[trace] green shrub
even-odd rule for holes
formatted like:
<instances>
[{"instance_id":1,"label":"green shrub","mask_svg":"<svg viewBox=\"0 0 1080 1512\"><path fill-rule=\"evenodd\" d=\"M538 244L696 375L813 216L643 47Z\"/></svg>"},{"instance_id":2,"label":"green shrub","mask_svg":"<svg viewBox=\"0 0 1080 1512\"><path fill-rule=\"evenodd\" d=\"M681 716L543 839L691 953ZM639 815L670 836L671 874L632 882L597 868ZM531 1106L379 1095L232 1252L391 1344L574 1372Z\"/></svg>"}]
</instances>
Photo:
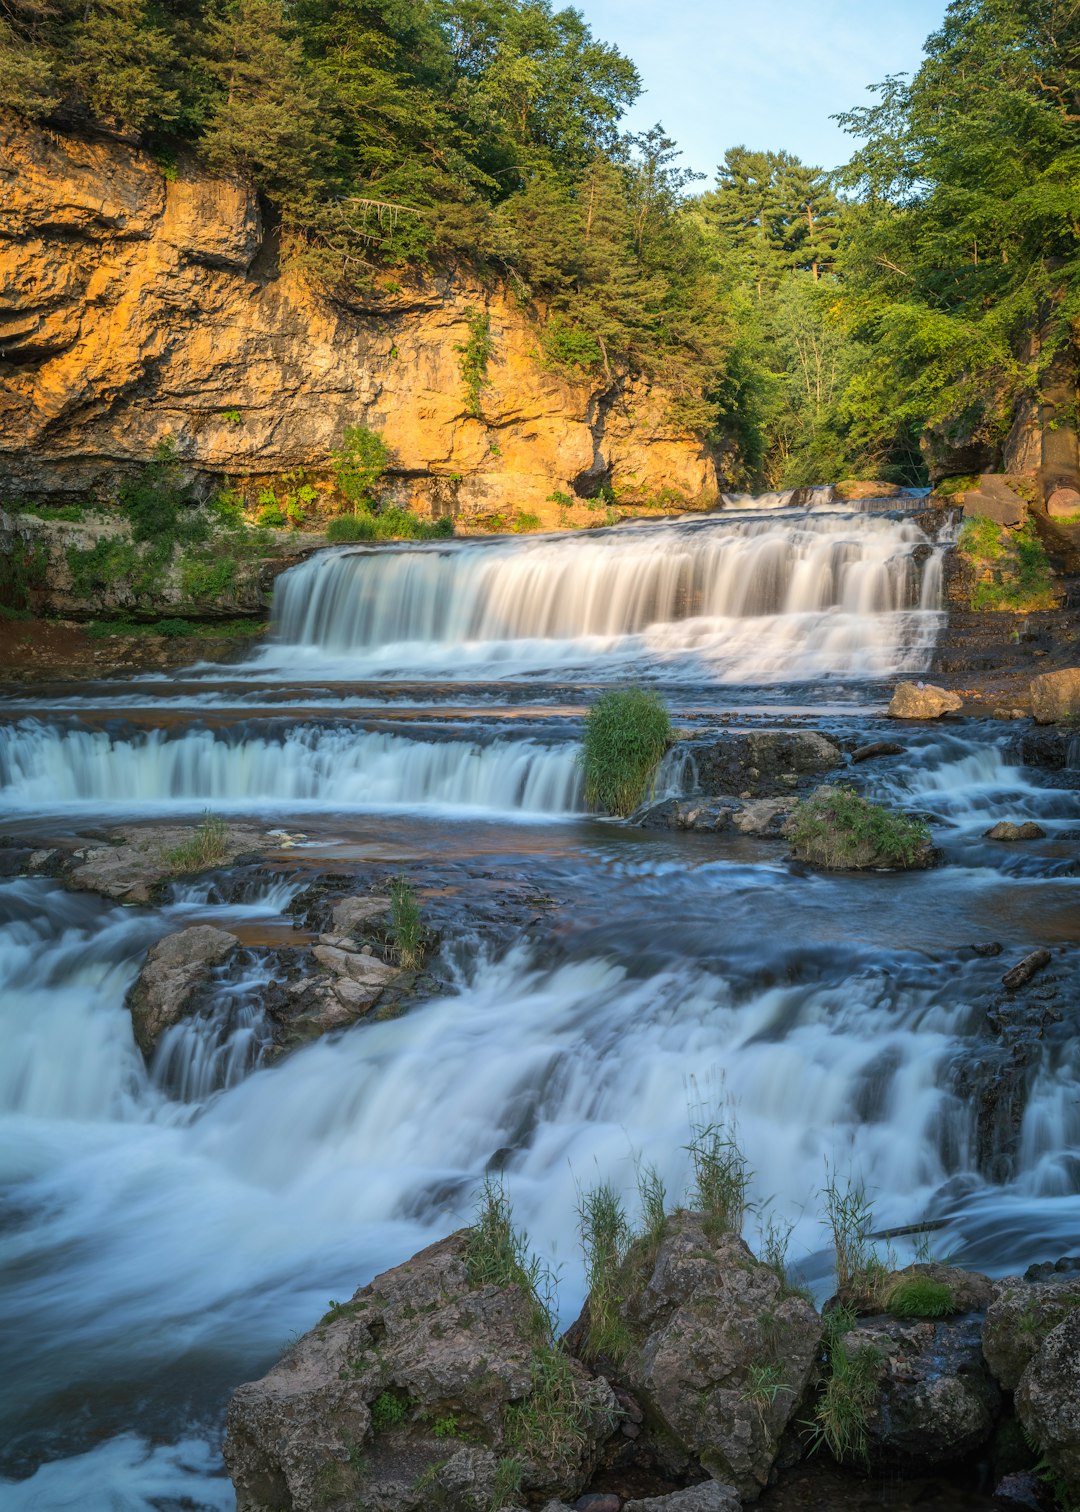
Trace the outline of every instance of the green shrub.
<instances>
[{"instance_id":1,"label":"green shrub","mask_svg":"<svg viewBox=\"0 0 1080 1512\"><path fill-rule=\"evenodd\" d=\"M48 554L44 543L39 542L32 545L16 544L10 552L0 558L0 602L13 611L28 609L31 592L45 583L48 563Z\"/></svg>"},{"instance_id":2,"label":"green shrub","mask_svg":"<svg viewBox=\"0 0 1080 1512\"><path fill-rule=\"evenodd\" d=\"M958 1310L952 1290L947 1284L924 1276L915 1275L899 1279L889 1291L886 1302L888 1312L896 1318L937 1318L947 1316Z\"/></svg>"},{"instance_id":3,"label":"green shrub","mask_svg":"<svg viewBox=\"0 0 1080 1512\"><path fill-rule=\"evenodd\" d=\"M490 317L485 313L470 308L464 313L469 334L465 342L455 346L455 351L461 355L460 370L466 394L466 412L470 417L481 418L481 390L486 386L488 362L494 353L494 345L490 332Z\"/></svg>"},{"instance_id":4,"label":"green shrub","mask_svg":"<svg viewBox=\"0 0 1080 1512\"><path fill-rule=\"evenodd\" d=\"M239 490L233 487L223 489L209 501L209 510L226 529L233 530L243 529L245 501Z\"/></svg>"},{"instance_id":5,"label":"green shrub","mask_svg":"<svg viewBox=\"0 0 1080 1512\"><path fill-rule=\"evenodd\" d=\"M192 625L185 619L179 617L163 618L151 627L155 634L169 638L177 638L191 635L193 631Z\"/></svg>"},{"instance_id":6,"label":"green shrub","mask_svg":"<svg viewBox=\"0 0 1080 1512\"><path fill-rule=\"evenodd\" d=\"M330 520L326 528L326 536L331 543L343 543L376 539L375 521L370 514L344 514Z\"/></svg>"},{"instance_id":7,"label":"green shrub","mask_svg":"<svg viewBox=\"0 0 1080 1512\"><path fill-rule=\"evenodd\" d=\"M389 461L389 451L381 436L364 425L345 426L341 448L331 453L336 484L339 492L349 504L354 512L373 509L378 499Z\"/></svg>"},{"instance_id":8,"label":"green shrub","mask_svg":"<svg viewBox=\"0 0 1080 1512\"><path fill-rule=\"evenodd\" d=\"M407 970L414 969L421 963L424 952L424 933L421 913L413 887L404 877L396 877L390 883L390 932L395 953L401 966Z\"/></svg>"},{"instance_id":9,"label":"green shrub","mask_svg":"<svg viewBox=\"0 0 1080 1512\"><path fill-rule=\"evenodd\" d=\"M800 804L793 815L789 832L793 854L798 858L829 869L853 869L886 865L905 867L916 865L929 843L930 833L926 824L867 801L849 787L838 787L814 794Z\"/></svg>"},{"instance_id":10,"label":"green shrub","mask_svg":"<svg viewBox=\"0 0 1080 1512\"><path fill-rule=\"evenodd\" d=\"M404 1423L408 1416L410 1404L408 1400L396 1395L389 1391L382 1391L371 1405L371 1415L372 1427L376 1433L385 1432Z\"/></svg>"},{"instance_id":11,"label":"green shrub","mask_svg":"<svg viewBox=\"0 0 1080 1512\"><path fill-rule=\"evenodd\" d=\"M188 841L168 852L166 858L175 870L183 872L201 871L222 864L228 853L228 825L208 810Z\"/></svg>"},{"instance_id":12,"label":"green shrub","mask_svg":"<svg viewBox=\"0 0 1080 1512\"><path fill-rule=\"evenodd\" d=\"M813 1418L807 1425L811 1431L814 1450L824 1445L838 1463L866 1465L869 1459L868 1417L877 1395L881 1356L872 1345L866 1344L854 1350L848 1346L845 1336L855 1324L854 1314L848 1309L838 1308L825 1316L825 1344L829 1375L818 1398Z\"/></svg>"},{"instance_id":13,"label":"green shrub","mask_svg":"<svg viewBox=\"0 0 1080 1512\"><path fill-rule=\"evenodd\" d=\"M263 505L256 514L256 524L261 527L270 528L284 528L287 523L286 515L278 505L275 503Z\"/></svg>"},{"instance_id":14,"label":"green shrub","mask_svg":"<svg viewBox=\"0 0 1080 1512\"><path fill-rule=\"evenodd\" d=\"M526 533L541 530L541 518L535 513L522 511L516 515L512 526L513 533Z\"/></svg>"},{"instance_id":15,"label":"green shrub","mask_svg":"<svg viewBox=\"0 0 1080 1512\"><path fill-rule=\"evenodd\" d=\"M973 610L1023 612L1053 608L1057 600L1051 566L1044 547L1036 532L1033 520L1029 517L1019 529L1004 528L985 516L974 516L965 522L957 542L957 551L974 577L968 603Z\"/></svg>"},{"instance_id":16,"label":"green shrub","mask_svg":"<svg viewBox=\"0 0 1080 1512\"><path fill-rule=\"evenodd\" d=\"M192 542L204 539L208 533L207 522L196 509L197 498L190 484L186 482L174 442L166 438L156 449L153 459L142 468L136 478L124 484L118 492L118 502L131 523L133 540L160 548L177 540Z\"/></svg>"},{"instance_id":17,"label":"green shrub","mask_svg":"<svg viewBox=\"0 0 1080 1512\"><path fill-rule=\"evenodd\" d=\"M179 572L181 589L185 597L193 601L200 601L216 599L228 594L235 585L237 570L237 560L231 555L201 553L181 557Z\"/></svg>"},{"instance_id":18,"label":"green shrub","mask_svg":"<svg viewBox=\"0 0 1080 1512\"><path fill-rule=\"evenodd\" d=\"M587 803L615 815L628 816L642 801L649 780L664 754L670 735L670 716L659 696L652 690L634 689L608 691L598 699L587 714L581 758Z\"/></svg>"},{"instance_id":19,"label":"green shrub","mask_svg":"<svg viewBox=\"0 0 1080 1512\"><path fill-rule=\"evenodd\" d=\"M11 506L14 512L29 514L46 521L75 523L83 519L87 511L85 505L74 503L52 506L33 503L20 502Z\"/></svg>"},{"instance_id":20,"label":"green shrub","mask_svg":"<svg viewBox=\"0 0 1080 1512\"><path fill-rule=\"evenodd\" d=\"M543 338L543 349L545 357L552 364L565 369L577 370L579 374L595 372L603 363L603 351L596 337L586 331L555 320L550 322L545 330Z\"/></svg>"}]
</instances>

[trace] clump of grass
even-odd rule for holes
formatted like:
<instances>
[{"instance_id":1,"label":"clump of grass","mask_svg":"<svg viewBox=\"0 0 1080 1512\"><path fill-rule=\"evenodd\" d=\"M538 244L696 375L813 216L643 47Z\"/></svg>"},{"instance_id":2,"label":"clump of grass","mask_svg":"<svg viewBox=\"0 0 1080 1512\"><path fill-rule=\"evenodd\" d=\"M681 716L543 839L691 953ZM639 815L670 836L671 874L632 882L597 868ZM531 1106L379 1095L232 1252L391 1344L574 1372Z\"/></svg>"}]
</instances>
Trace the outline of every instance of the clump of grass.
<instances>
[{"instance_id":1,"label":"clump of grass","mask_svg":"<svg viewBox=\"0 0 1080 1512\"><path fill-rule=\"evenodd\" d=\"M665 1235L667 1227L666 1186L655 1166L650 1163L638 1166L637 1181L641 1218L642 1237L647 1243L650 1255L654 1256Z\"/></svg>"},{"instance_id":2,"label":"clump of grass","mask_svg":"<svg viewBox=\"0 0 1080 1512\"><path fill-rule=\"evenodd\" d=\"M926 824L865 800L850 787L837 787L816 793L798 805L788 832L795 857L829 869L856 869L885 865L906 868L914 866L929 845L930 833Z\"/></svg>"},{"instance_id":3,"label":"clump of grass","mask_svg":"<svg viewBox=\"0 0 1080 1512\"><path fill-rule=\"evenodd\" d=\"M825 1446L838 1463L867 1465L869 1461L868 1416L876 1398L881 1357L877 1349L868 1343L852 1350L846 1339L856 1320L850 1309L840 1307L827 1314L825 1320L825 1347L829 1375L818 1399L813 1418L806 1425L811 1431L812 1450Z\"/></svg>"},{"instance_id":4,"label":"clump of grass","mask_svg":"<svg viewBox=\"0 0 1080 1512\"><path fill-rule=\"evenodd\" d=\"M390 932L395 953L401 966L408 971L420 966L424 953L425 939L421 913L413 886L403 877L395 877L390 884Z\"/></svg>"},{"instance_id":5,"label":"clump of grass","mask_svg":"<svg viewBox=\"0 0 1080 1512\"><path fill-rule=\"evenodd\" d=\"M939 497L948 498L974 489L978 486L979 478L976 474L951 476L942 480L936 485L935 492Z\"/></svg>"},{"instance_id":6,"label":"clump of grass","mask_svg":"<svg viewBox=\"0 0 1080 1512\"><path fill-rule=\"evenodd\" d=\"M586 1348L591 1361L604 1357L618 1364L626 1357L631 1340L619 1312L622 1299L620 1281L623 1266L633 1235L621 1198L610 1183L603 1182L585 1191L579 1191L577 1208L588 1295L588 1326Z\"/></svg>"},{"instance_id":7,"label":"clump of grass","mask_svg":"<svg viewBox=\"0 0 1080 1512\"><path fill-rule=\"evenodd\" d=\"M791 1237L795 1226L794 1221L780 1219L770 1213L759 1224L759 1257L777 1276L785 1292L790 1290L788 1279L788 1255Z\"/></svg>"},{"instance_id":8,"label":"clump of grass","mask_svg":"<svg viewBox=\"0 0 1080 1512\"><path fill-rule=\"evenodd\" d=\"M529 533L541 530L541 521L539 515L533 512L521 511L515 517L511 528L514 533Z\"/></svg>"},{"instance_id":9,"label":"clump of grass","mask_svg":"<svg viewBox=\"0 0 1080 1512\"><path fill-rule=\"evenodd\" d=\"M342 514L329 521L326 530L327 539L333 543L343 543L375 539L375 526L373 517L369 514L361 513Z\"/></svg>"},{"instance_id":10,"label":"clump of grass","mask_svg":"<svg viewBox=\"0 0 1080 1512\"><path fill-rule=\"evenodd\" d=\"M886 1297L886 1306L889 1313L896 1318L936 1318L948 1316L958 1310L952 1290L946 1283L923 1276L916 1275L901 1278L893 1284Z\"/></svg>"},{"instance_id":11,"label":"clump of grass","mask_svg":"<svg viewBox=\"0 0 1080 1512\"><path fill-rule=\"evenodd\" d=\"M542 1258L530 1250L527 1233L515 1226L510 1197L503 1185L488 1176L479 1191L467 1240L465 1261L467 1278L472 1286L517 1285L526 1293L532 1305L532 1320L538 1344L550 1345L554 1337L557 1317L554 1274Z\"/></svg>"},{"instance_id":12,"label":"clump of grass","mask_svg":"<svg viewBox=\"0 0 1080 1512\"><path fill-rule=\"evenodd\" d=\"M402 1424L408 1416L410 1404L409 1400L384 1389L375 1399L371 1406L371 1417L373 1429L377 1433L385 1432Z\"/></svg>"},{"instance_id":13,"label":"clump of grass","mask_svg":"<svg viewBox=\"0 0 1080 1512\"><path fill-rule=\"evenodd\" d=\"M974 516L965 523L958 538L957 551L970 569L974 580L969 599L971 610L1022 612L1053 608L1057 600L1050 563L1043 545L1036 532L1033 520L1029 518L1017 529L1004 527L984 516Z\"/></svg>"},{"instance_id":14,"label":"clump of grass","mask_svg":"<svg viewBox=\"0 0 1080 1512\"><path fill-rule=\"evenodd\" d=\"M690 1196L693 1207L704 1215L706 1234L713 1239L724 1233L741 1235L749 1208L748 1191L752 1174L738 1139L735 1120L706 1122L692 1114L690 1143L685 1147L691 1158L693 1184Z\"/></svg>"},{"instance_id":15,"label":"clump of grass","mask_svg":"<svg viewBox=\"0 0 1080 1512\"><path fill-rule=\"evenodd\" d=\"M533 1351L530 1393L524 1400L507 1408L504 1421L505 1440L512 1457L525 1462L534 1461L548 1465L575 1462L587 1438L588 1416L570 1358L558 1344Z\"/></svg>"},{"instance_id":16,"label":"clump of grass","mask_svg":"<svg viewBox=\"0 0 1080 1512\"><path fill-rule=\"evenodd\" d=\"M746 1381L741 1394L744 1401L748 1401L756 1410L763 1426L768 1412L778 1397L783 1393L792 1394L792 1388L784 1379L782 1365L773 1364L755 1364L749 1368Z\"/></svg>"},{"instance_id":17,"label":"clump of grass","mask_svg":"<svg viewBox=\"0 0 1080 1512\"><path fill-rule=\"evenodd\" d=\"M842 1181L836 1171L827 1166L824 1193L826 1204L826 1224L830 1231L834 1247L837 1293L845 1301L857 1301L863 1305L874 1307L881 1305L889 1271L879 1258L872 1243L873 1207L863 1181L850 1175Z\"/></svg>"},{"instance_id":18,"label":"clump of grass","mask_svg":"<svg viewBox=\"0 0 1080 1512\"><path fill-rule=\"evenodd\" d=\"M204 870L222 864L228 853L228 827L225 821L207 811L189 840L167 853L167 859L175 870L184 872Z\"/></svg>"},{"instance_id":19,"label":"clump of grass","mask_svg":"<svg viewBox=\"0 0 1080 1512\"><path fill-rule=\"evenodd\" d=\"M627 816L641 803L648 782L665 752L671 732L670 716L660 697L652 690L634 689L608 691L599 698L587 714L581 758L587 803L615 815Z\"/></svg>"}]
</instances>

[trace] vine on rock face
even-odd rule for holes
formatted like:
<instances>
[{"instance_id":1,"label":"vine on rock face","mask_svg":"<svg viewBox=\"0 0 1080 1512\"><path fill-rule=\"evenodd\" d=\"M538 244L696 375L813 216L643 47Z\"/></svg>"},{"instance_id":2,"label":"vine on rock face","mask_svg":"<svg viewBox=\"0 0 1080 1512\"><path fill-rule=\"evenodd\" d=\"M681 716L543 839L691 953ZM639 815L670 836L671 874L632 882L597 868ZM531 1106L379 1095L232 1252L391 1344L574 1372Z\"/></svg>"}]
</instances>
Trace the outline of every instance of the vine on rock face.
<instances>
[{"instance_id":1,"label":"vine on rock face","mask_svg":"<svg viewBox=\"0 0 1080 1512\"><path fill-rule=\"evenodd\" d=\"M487 385L487 367L495 349L491 334L491 323L489 314L470 308L465 313L469 334L466 341L455 346L455 350L460 356L460 370L466 394L466 414L473 418L481 419L481 401L482 391Z\"/></svg>"}]
</instances>

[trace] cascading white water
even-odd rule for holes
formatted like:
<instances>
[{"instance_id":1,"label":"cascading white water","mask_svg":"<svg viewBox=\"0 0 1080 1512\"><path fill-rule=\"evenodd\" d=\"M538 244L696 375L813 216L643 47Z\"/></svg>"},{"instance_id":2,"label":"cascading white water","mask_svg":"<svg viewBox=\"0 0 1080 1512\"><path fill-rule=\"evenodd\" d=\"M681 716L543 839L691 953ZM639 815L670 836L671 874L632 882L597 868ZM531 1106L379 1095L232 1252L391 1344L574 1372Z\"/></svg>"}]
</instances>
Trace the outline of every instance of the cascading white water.
<instances>
[{"instance_id":1,"label":"cascading white water","mask_svg":"<svg viewBox=\"0 0 1080 1512\"><path fill-rule=\"evenodd\" d=\"M671 673L747 682L829 676L883 676L924 666L939 625L940 572L924 532L912 522L870 515L722 516L571 536L346 551L313 557L279 579L275 620L276 643L265 651L265 666L290 667L298 658L347 660L356 675L502 676L530 670L651 664Z\"/></svg>"},{"instance_id":2,"label":"cascading white water","mask_svg":"<svg viewBox=\"0 0 1080 1512\"><path fill-rule=\"evenodd\" d=\"M290 726L281 738L231 731L187 730L178 735L157 729L121 734L45 724L35 719L0 727L0 809L71 808L102 803L125 809L199 808L209 803L232 807L434 808L563 815L581 807L581 779L575 745L543 745L531 740L420 740L348 726Z\"/></svg>"}]
</instances>

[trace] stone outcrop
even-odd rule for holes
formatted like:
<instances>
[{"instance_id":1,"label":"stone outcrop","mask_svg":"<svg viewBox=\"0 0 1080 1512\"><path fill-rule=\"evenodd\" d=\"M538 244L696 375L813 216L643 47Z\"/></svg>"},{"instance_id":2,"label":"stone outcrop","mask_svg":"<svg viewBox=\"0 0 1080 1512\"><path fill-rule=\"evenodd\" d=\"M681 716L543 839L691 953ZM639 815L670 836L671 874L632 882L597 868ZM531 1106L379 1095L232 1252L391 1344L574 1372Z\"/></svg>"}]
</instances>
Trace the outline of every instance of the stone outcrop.
<instances>
[{"instance_id":1,"label":"stone outcrop","mask_svg":"<svg viewBox=\"0 0 1080 1512\"><path fill-rule=\"evenodd\" d=\"M95 892L127 904L151 902L160 884L168 879L202 869L192 863L179 864L174 854L192 839L192 827L180 825L141 825L119 828L112 843L77 849L61 865L67 886L77 890ZM214 865L228 865L245 853L266 848L270 841L266 833L254 825L230 822L224 828L220 852Z\"/></svg>"},{"instance_id":2,"label":"stone outcrop","mask_svg":"<svg viewBox=\"0 0 1080 1512\"><path fill-rule=\"evenodd\" d=\"M1003 820L997 822L992 828L985 832L984 838L1005 842L1013 842L1044 838L1047 832L1034 821L1018 822Z\"/></svg>"},{"instance_id":3,"label":"stone outcrop","mask_svg":"<svg viewBox=\"0 0 1080 1512\"><path fill-rule=\"evenodd\" d=\"M699 741L687 742L685 748L695 765L698 791L707 796L731 795L746 799L783 796L790 793L808 779L832 770L842 764L843 754L837 745L820 732L807 730L759 730L745 733L728 732Z\"/></svg>"},{"instance_id":4,"label":"stone outcrop","mask_svg":"<svg viewBox=\"0 0 1080 1512\"><path fill-rule=\"evenodd\" d=\"M959 695L936 685L923 683L901 682L896 686L887 712L889 717L901 719L930 719L958 711L963 707L963 700Z\"/></svg>"},{"instance_id":5,"label":"stone outcrop","mask_svg":"<svg viewBox=\"0 0 1080 1512\"><path fill-rule=\"evenodd\" d=\"M623 1512L740 1512L741 1501L734 1489L714 1481L709 1481L665 1495L631 1500L624 1504Z\"/></svg>"},{"instance_id":6,"label":"stone outcrop","mask_svg":"<svg viewBox=\"0 0 1080 1512\"><path fill-rule=\"evenodd\" d=\"M672 1216L654 1255L640 1239L625 1264L626 1280L617 1312L631 1344L613 1375L614 1384L630 1392L644 1414L643 1441L670 1474L689 1479L702 1471L745 1498L754 1499L766 1483L785 1430L806 1389L816 1360L821 1331L819 1315L801 1296L787 1295L774 1270L756 1260L743 1240L727 1232L712 1237L701 1214L681 1213ZM569 1336L580 1351L588 1336L587 1308Z\"/></svg>"},{"instance_id":7,"label":"stone outcrop","mask_svg":"<svg viewBox=\"0 0 1080 1512\"><path fill-rule=\"evenodd\" d=\"M986 1314L983 1330L983 1350L990 1369L1003 1390L1015 1391L1025 1371L1051 1332L1067 1317L1080 1311L1080 1275L1064 1275L1033 1283L1026 1282L1018 1276L1006 1277L996 1284L994 1299Z\"/></svg>"},{"instance_id":8,"label":"stone outcrop","mask_svg":"<svg viewBox=\"0 0 1080 1512\"><path fill-rule=\"evenodd\" d=\"M197 925L167 936L151 947L142 970L128 997L136 1043L146 1056L151 1054L162 1034L189 1011L194 993L207 979L213 968L221 964L238 946L237 936L207 925Z\"/></svg>"},{"instance_id":9,"label":"stone outcrop","mask_svg":"<svg viewBox=\"0 0 1080 1512\"><path fill-rule=\"evenodd\" d=\"M880 1468L901 1467L908 1469L955 1463L985 1444L992 1435L1002 1396L982 1356L979 1315L970 1314L956 1318L903 1320L881 1317L863 1319L843 1337L849 1355L871 1348L877 1356L876 1386L865 1421L871 1462Z\"/></svg>"},{"instance_id":10,"label":"stone outcrop","mask_svg":"<svg viewBox=\"0 0 1080 1512\"><path fill-rule=\"evenodd\" d=\"M553 492L594 494L609 480L628 498L716 499L719 484L712 456L698 439L668 419L668 396L640 380L573 385L538 360L536 327L507 293L459 270L420 280L398 274L347 307L322 297L289 260L253 191L183 158L168 177L147 153L125 143L41 131L6 121L0 129L0 356L6 376L0 406L0 489L5 495L76 493L114 484L171 436L184 463L202 477L263 478L300 467L323 470L346 425L364 423L382 434L389 448L397 499L429 513L471 516L513 504L554 521ZM480 397L481 419L470 415L460 355L474 311L488 316L494 349Z\"/></svg>"},{"instance_id":11,"label":"stone outcrop","mask_svg":"<svg viewBox=\"0 0 1080 1512\"><path fill-rule=\"evenodd\" d=\"M1014 1396L1017 1414L1030 1439L1037 1444L1048 1465L1060 1482L1061 1504L1073 1506L1080 1495L1080 1308L1074 1308L1048 1333L1020 1379Z\"/></svg>"},{"instance_id":12,"label":"stone outcrop","mask_svg":"<svg viewBox=\"0 0 1080 1512\"><path fill-rule=\"evenodd\" d=\"M459 1233L432 1245L404 1264L379 1276L295 1343L264 1378L238 1388L229 1410L224 1455L237 1492L238 1512L355 1512L424 1512L433 1506L456 1512L495 1505L500 1461L519 1456L523 1491L538 1504L550 1496L573 1498L586 1481L600 1443L619 1416L611 1388L566 1358L568 1393L561 1433L550 1438L545 1449L514 1436L515 1410L534 1402L538 1378L535 1303L517 1285L470 1285L466 1270L466 1234Z\"/></svg>"},{"instance_id":13,"label":"stone outcrop","mask_svg":"<svg viewBox=\"0 0 1080 1512\"><path fill-rule=\"evenodd\" d=\"M1033 716L1038 724L1050 724L1059 722L1068 718L1080 716L1080 667L1071 667L1039 675L1031 680L1030 693Z\"/></svg>"},{"instance_id":14,"label":"stone outcrop","mask_svg":"<svg viewBox=\"0 0 1080 1512\"><path fill-rule=\"evenodd\" d=\"M1026 507L1023 500L1009 485L1004 476L997 474L982 474L976 489L965 492L963 508L964 518L979 516L989 518L1000 526L1015 528L1022 524L1026 515Z\"/></svg>"}]
</instances>

